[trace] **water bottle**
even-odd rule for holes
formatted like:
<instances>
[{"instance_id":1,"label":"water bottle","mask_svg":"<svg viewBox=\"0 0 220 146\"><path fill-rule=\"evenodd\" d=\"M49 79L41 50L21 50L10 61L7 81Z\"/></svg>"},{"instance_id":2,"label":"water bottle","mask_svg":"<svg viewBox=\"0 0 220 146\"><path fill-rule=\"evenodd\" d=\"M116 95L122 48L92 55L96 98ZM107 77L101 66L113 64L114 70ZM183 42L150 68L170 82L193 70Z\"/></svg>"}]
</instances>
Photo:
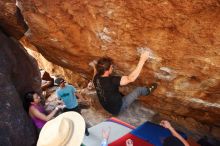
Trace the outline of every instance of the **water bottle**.
<instances>
[{"instance_id":1,"label":"water bottle","mask_svg":"<svg viewBox=\"0 0 220 146\"><path fill-rule=\"evenodd\" d=\"M105 139L103 139L101 145L102 146L108 146L107 140Z\"/></svg>"}]
</instances>

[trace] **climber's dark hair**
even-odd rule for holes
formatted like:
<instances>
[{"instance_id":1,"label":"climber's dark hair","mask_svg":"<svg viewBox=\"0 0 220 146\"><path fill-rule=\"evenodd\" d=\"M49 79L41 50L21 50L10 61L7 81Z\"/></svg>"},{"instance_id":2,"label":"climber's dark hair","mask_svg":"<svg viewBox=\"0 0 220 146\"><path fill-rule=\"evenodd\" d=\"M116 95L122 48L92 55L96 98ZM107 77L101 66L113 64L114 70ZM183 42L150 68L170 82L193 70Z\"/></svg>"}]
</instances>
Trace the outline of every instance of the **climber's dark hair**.
<instances>
[{"instance_id":1,"label":"climber's dark hair","mask_svg":"<svg viewBox=\"0 0 220 146\"><path fill-rule=\"evenodd\" d=\"M104 58L100 58L98 61L96 65L97 74L99 75L103 75L105 72L105 71L109 70L111 65L113 64L113 60L111 58L107 57L102 57Z\"/></svg>"}]
</instances>

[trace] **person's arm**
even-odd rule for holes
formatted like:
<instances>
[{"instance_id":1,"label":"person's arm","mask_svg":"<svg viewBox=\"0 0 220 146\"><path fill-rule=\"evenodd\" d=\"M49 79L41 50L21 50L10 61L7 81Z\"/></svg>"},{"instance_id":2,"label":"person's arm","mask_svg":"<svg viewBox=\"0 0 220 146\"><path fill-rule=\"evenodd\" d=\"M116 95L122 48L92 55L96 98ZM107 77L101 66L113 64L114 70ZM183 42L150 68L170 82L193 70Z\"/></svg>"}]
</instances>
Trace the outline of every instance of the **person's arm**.
<instances>
[{"instance_id":1,"label":"person's arm","mask_svg":"<svg viewBox=\"0 0 220 146\"><path fill-rule=\"evenodd\" d=\"M58 96L57 94L54 98L55 99L49 100L50 102L54 101L59 104L63 105L64 104L63 100L59 97Z\"/></svg>"},{"instance_id":2,"label":"person's arm","mask_svg":"<svg viewBox=\"0 0 220 146\"><path fill-rule=\"evenodd\" d=\"M139 61L137 66L136 66L135 70L134 70L127 76L122 76L120 83L120 85L127 85L127 84L135 81L139 75L142 69L145 62L148 58L149 54L150 53L146 51L142 53Z\"/></svg>"},{"instance_id":3,"label":"person's arm","mask_svg":"<svg viewBox=\"0 0 220 146\"><path fill-rule=\"evenodd\" d=\"M174 129L168 121L164 120L162 121L161 121L160 125L168 129L169 129L173 136L174 136L181 141L184 145L185 146L190 146L188 142Z\"/></svg>"},{"instance_id":4,"label":"person's arm","mask_svg":"<svg viewBox=\"0 0 220 146\"><path fill-rule=\"evenodd\" d=\"M65 104L58 91L57 89L56 92L56 97L55 100L59 103L57 104L65 105Z\"/></svg>"},{"instance_id":5,"label":"person's arm","mask_svg":"<svg viewBox=\"0 0 220 146\"><path fill-rule=\"evenodd\" d=\"M77 99L80 98L82 99L83 98L81 94L80 94L76 91L75 86L74 88L71 84L70 88L71 86L71 90L74 97L75 95Z\"/></svg>"},{"instance_id":6,"label":"person's arm","mask_svg":"<svg viewBox=\"0 0 220 146\"><path fill-rule=\"evenodd\" d=\"M55 100L58 104L63 105L64 105L63 99L60 99L62 98L58 96L60 95L56 94L57 95L54 99L54 102Z\"/></svg>"},{"instance_id":7,"label":"person's arm","mask_svg":"<svg viewBox=\"0 0 220 146\"><path fill-rule=\"evenodd\" d=\"M178 138L184 145L185 146L189 146L189 143L177 132L176 131L174 128L170 128L172 129L168 129L171 131L172 135Z\"/></svg>"},{"instance_id":8,"label":"person's arm","mask_svg":"<svg viewBox=\"0 0 220 146\"><path fill-rule=\"evenodd\" d=\"M94 78L97 73L97 71L95 65L93 67L93 75L92 82Z\"/></svg>"},{"instance_id":9,"label":"person's arm","mask_svg":"<svg viewBox=\"0 0 220 146\"><path fill-rule=\"evenodd\" d=\"M80 93L76 92L75 91L75 95L80 99L83 99L83 97Z\"/></svg>"},{"instance_id":10,"label":"person's arm","mask_svg":"<svg viewBox=\"0 0 220 146\"><path fill-rule=\"evenodd\" d=\"M93 75L92 82L94 78L97 73L96 67L97 61L95 60L91 61L89 64L93 69Z\"/></svg>"},{"instance_id":11,"label":"person's arm","mask_svg":"<svg viewBox=\"0 0 220 146\"><path fill-rule=\"evenodd\" d=\"M45 114L40 112L39 110L32 106L30 108L30 113L35 117L44 121L48 121L53 118L53 117L59 109L59 107L56 107L49 115L45 115Z\"/></svg>"},{"instance_id":12,"label":"person's arm","mask_svg":"<svg viewBox=\"0 0 220 146\"><path fill-rule=\"evenodd\" d=\"M93 75L92 79L88 84L87 88L90 89L94 88L95 87L94 84L94 79L97 73L97 71L95 65L96 67L96 63L93 63L92 68L93 66Z\"/></svg>"},{"instance_id":13,"label":"person's arm","mask_svg":"<svg viewBox=\"0 0 220 146\"><path fill-rule=\"evenodd\" d=\"M63 105L64 105L64 103L62 99L57 99L55 100L58 104Z\"/></svg>"},{"instance_id":14,"label":"person's arm","mask_svg":"<svg viewBox=\"0 0 220 146\"><path fill-rule=\"evenodd\" d=\"M104 129L102 129L102 139L101 146L108 146L108 141L111 130L110 127L106 130Z\"/></svg>"}]
</instances>

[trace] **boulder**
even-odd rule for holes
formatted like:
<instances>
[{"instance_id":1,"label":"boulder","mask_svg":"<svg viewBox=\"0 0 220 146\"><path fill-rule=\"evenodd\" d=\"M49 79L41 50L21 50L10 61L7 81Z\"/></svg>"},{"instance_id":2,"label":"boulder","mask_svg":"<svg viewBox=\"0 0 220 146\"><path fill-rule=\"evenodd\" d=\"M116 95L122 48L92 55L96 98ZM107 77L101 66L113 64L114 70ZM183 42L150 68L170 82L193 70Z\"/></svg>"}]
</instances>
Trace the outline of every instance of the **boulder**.
<instances>
[{"instance_id":1,"label":"boulder","mask_svg":"<svg viewBox=\"0 0 220 146\"><path fill-rule=\"evenodd\" d=\"M0 117L0 146L12 146L16 145L21 146L30 146L35 144L36 140L36 136L35 129L27 113L24 108L23 104L24 98L24 94L29 91L35 91L40 93L40 73L36 61L30 56L29 56L27 52L22 46L19 42L12 38L8 37L1 32L0 33L0 67L0 112L1 112Z\"/></svg>"},{"instance_id":2,"label":"boulder","mask_svg":"<svg viewBox=\"0 0 220 146\"><path fill-rule=\"evenodd\" d=\"M0 7L1 11L0 16L0 28L7 34L16 38L16 39L20 39L24 34L28 28L25 22L24 21L23 17L20 12L20 10L16 5L16 0L1 0L0 3Z\"/></svg>"}]
</instances>

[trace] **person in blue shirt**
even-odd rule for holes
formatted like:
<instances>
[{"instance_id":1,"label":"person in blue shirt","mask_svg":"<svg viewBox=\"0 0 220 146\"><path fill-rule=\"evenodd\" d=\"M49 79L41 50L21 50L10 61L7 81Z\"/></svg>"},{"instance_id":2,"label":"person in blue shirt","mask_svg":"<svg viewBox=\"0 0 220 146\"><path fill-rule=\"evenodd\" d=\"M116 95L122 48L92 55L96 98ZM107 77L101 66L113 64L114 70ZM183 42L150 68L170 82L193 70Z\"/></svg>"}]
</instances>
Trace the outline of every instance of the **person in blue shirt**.
<instances>
[{"instance_id":1,"label":"person in blue shirt","mask_svg":"<svg viewBox=\"0 0 220 146\"><path fill-rule=\"evenodd\" d=\"M62 78L57 78L55 81L56 85L57 83L59 87L56 91L56 94L58 98L63 101L65 105L65 109L64 107L63 112L74 111L79 113L80 114L81 114L81 110L78 105L77 97L82 98L83 98L81 94L77 93L75 88L72 85L66 84L65 80ZM87 127L85 133L88 137L89 133Z\"/></svg>"},{"instance_id":2,"label":"person in blue shirt","mask_svg":"<svg viewBox=\"0 0 220 146\"><path fill-rule=\"evenodd\" d=\"M65 80L61 78L57 78L55 81L59 86L60 87L56 90L56 94L59 99L63 101L66 107L64 108L64 112L69 111L75 111L80 112L78 105L78 102L76 96L81 97L81 95L77 93L76 94L76 90L72 85L66 84L65 85Z\"/></svg>"}]
</instances>

